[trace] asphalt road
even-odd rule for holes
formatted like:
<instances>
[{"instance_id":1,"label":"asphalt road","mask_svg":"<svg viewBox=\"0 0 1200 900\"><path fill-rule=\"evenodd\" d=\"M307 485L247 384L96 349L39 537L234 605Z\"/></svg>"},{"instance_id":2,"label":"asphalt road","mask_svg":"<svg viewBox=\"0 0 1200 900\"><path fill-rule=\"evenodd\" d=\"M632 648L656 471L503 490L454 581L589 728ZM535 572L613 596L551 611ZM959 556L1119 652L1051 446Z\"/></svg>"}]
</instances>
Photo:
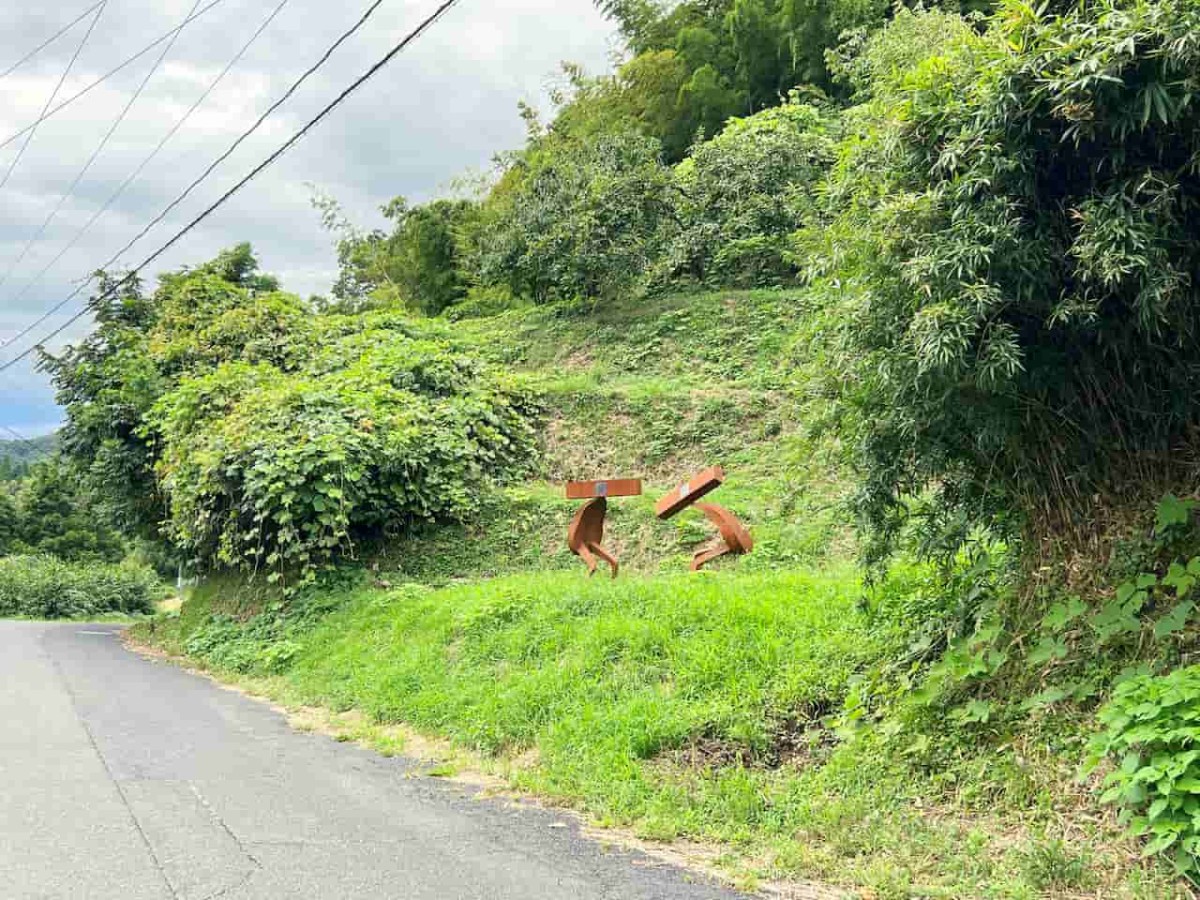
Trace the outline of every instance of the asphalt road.
<instances>
[{"instance_id":1,"label":"asphalt road","mask_svg":"<svg viewBox=\"0 0 1200 900\"><path fill-rule=\"evenodd\" d=\"M408 765L315 735L295 733L273 710L166 664L148 661L124 649L113 627L0 623L0 899L189 900L264 898L396 898L400 900L567 900L733 900L737 895L634 855L605 851L552 812L475 799L463 788L414 775Z\"/></svg>"}]
</instances>

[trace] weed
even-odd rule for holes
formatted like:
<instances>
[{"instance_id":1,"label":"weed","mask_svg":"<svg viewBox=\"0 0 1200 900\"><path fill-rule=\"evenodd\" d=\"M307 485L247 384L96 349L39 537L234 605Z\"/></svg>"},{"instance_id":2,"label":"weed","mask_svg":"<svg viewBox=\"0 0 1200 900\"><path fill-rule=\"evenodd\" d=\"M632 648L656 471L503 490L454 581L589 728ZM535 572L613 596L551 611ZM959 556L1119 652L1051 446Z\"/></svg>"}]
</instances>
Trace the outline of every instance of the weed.
<instances>
[{"instance_id":1,"label":"weed","mask_svg":"<svg viewBox=\"0 0 1200 900\"><path fill-rule=\"evenodd\" d=\"M1037 841L1019 855L1022 873L1026 882L1033 890L1045 893L1087 889L1095 883L1091 867L1091 860L1088 854L1072 848L1060 839Z\"/></svg>"}]
</instances>

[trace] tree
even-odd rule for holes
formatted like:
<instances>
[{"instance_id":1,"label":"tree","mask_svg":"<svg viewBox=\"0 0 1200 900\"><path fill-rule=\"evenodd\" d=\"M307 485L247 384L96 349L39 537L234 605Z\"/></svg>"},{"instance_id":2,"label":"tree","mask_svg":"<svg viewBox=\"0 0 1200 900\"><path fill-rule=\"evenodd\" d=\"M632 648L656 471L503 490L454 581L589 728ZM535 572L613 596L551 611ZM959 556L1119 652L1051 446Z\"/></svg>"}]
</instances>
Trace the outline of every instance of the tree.
<instances>
[{"instance_id":1,"label":"tree","mask_svg":"<svg viewBox=\"0 0 1200 900\"><path fill-rule=\"evenodd\" d=\"M388 266L408 306L429 315L437 315L464 298L467 288L460 231L469 225L475 214L475 204L467 201L441 200L410 208L399 198L384 209L394 225L394 231L387 241Z\"/></svg>"},{"instance_id":2,"label":"tree","mask_svg":"<svg viewBox=\"0 0 1200 900\"><path fill-rule=\"evenodd\" d=\"M533 457L532 403L518 390L457 349L419 332L410 320L393 312L314 315L300 299L278 290L278 282L259 273L247 246L207 264L165 275L151 297L137 291L97 304L98 328L84 342L42 362L52 374L67 414L62 447L135 533L164 541L202 566L308 577L364 540L403 529L414 522L460 518L474 509L486 487L526 468ZM37 514L43 524L55 516L48 494Z\"/></svg>"},{"instance_id":3,"label":"tree","mask_svg":"<svg viewBox=\"0 0 1200 900\"><path fill-rule=\"evenodd\" d=\"M1008 7L981 38L968 31L916 67L881 81L844 146L829 193L835 209L806 239L816 275L842 343L838 385L865 481L859 503L881 554L895 538L916 495L953 550L974 527L1007 523L1037 536L1086 530L1102 508L1140 501L1139 492L1185 478L1200 421L1200 176L1200 110L1194 73L1200 70L1200 7L1171 0L1098 0L1057 16L1023 7Z\"/></svg>"},{"instance_id":4,"label":"tree","mask_svg":"<svg viewBox=\"0 0 1200 900\"><path fill-rule=\"evenodd\" d=\"M56 356L43 351L39 363L56 385L58 403L66 411L66 423L59 436L63 454L78 464L81 475L119 531L135 537L157 541L166 503L154 473L158 437L145 429L145 418L158 399L185 375L227 359L264 360L291 366L304 354L290 338L303 327L310 315L299 299L278 294L276 279L261 273L248 243L225 252L206 264L162 276L160 289L148 296L139 281L101 274L90 306L97 326L86 338Z\"/></svg>"},{"instance_id":5,"label":"tree","mask_svg":"<svg viewBox=\"0 0 1200 900\"><path fill-rule=\"evenodd\" d=\"M19 538L21 525L19 515L19 510L13 498L7 490L0 488L0 556L7 555L13 551Z\"/></svg>"},{"instance_id":6,"label":"tree","mask_svg":"<svg viewBox=\"0 0 1200 900\"><path fill-rule=\"evenodd\" d=\"M119 561L125 553L125 546L119 535L106 524L106 519L72 467L63 459L55 458L35 464L27 479L21 484L14 509L17 526L9 531L22 550L52 555L68 561L95 560L110 562Z\"/></svg>"},{"instance_id":7,"label":"tree","mask_svg":"<svg viewBox=\"0 0 1200 900\"><path fill-rule=\"evenodd\" d=\"M321 211L324 224L338 236L339 275L332 292L339 302L338 311L353 312L399 305L429 315L437 315L464 298L467 290L467 274L464 270L464 249L461 234L475 216L476 204L463 200L441 200L413 207L402 197L395 198L380 210L392 224L391 234L379 230L363 233L350 224L334 199L318 195L312 202Z\"/></svg>"},{"instance_id":8,"label":"tree","mask_svg":"<svg viewBox=\"0 0 1200 900\"><path fill-rule=\"evenodd\" d=\"M811 215L816 190L833 159L835 144L831 115L794 98L789 103L745 119L734 119L711 141L696 148L690 158L677 166L675 201L679 232L672 237L668 256L671 275L722 285L763 286L778 284L794 275L795 269L789 260L791 236Z\"/></svg>"},{"instance_id":9,"label":"tree","mask_svg":"<svg viewBox=\"0 0 1200 900\"><path fill-rule=\"evenodd\" d=\"M478 278L485 283L507 285L513 292L538 302L582 298L600 302L634 286L656 258L665 215L669 215L670 170L661 162L659 142L630 130L584 140L552 132L535 140L515 160L481 212L476 234Z\"/></svg>"}]
</instances>

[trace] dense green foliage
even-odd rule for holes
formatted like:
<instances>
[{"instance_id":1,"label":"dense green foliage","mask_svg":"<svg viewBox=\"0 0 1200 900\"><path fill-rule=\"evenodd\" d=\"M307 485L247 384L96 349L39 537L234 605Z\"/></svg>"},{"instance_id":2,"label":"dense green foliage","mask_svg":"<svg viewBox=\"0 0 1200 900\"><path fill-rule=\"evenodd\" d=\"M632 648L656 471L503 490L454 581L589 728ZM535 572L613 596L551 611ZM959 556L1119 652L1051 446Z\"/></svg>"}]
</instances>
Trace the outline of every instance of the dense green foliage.
<instances>
[{"instance_id":1,"label":"dense green foliage","mask_svg":"<svg viewBox=\"0 0 1200 900\"><path fill-rule=\"evenodd\" d=\"M337 309L347 311L402 304L432 316L465 298L467 286L463 280L465 244L464 230L472 223L475 211L472 205L464 201L438 201L413 208L402 198L396 198L383 207L382 213L393 224L390 235L378 230L365 234L356 230L341 213L335 201L326 197L318 197L313 202L320 211L325 225L338 236L337 249L341 274L331 289Z\"/></svg>"},{"instance_id":2,"label":"dense green foliage","mask_svg":"<svg viewBox=\"0 0 1200 900\"><path fill-rule=\"evenodd\" d=\"M831 88L825 51L836 46L843 31L882 25L889 6L877 0L695 0L664 5L650 0L599 0L597 5L616 20L634 55L616 77L603 85L605 103L630 112L640 127L663 143L672 162L683 158L699 132L713 137L730 117L748 115L778 104L790 89L800 84Z\"/></svg>"},{"instance_id":3,"label":"dense green foliage","mask_svg":"<svg viewBox=\"0 0 1200 900\"><path fill-rule=\"evenodd\" d=\"M53 434L42 437L19 441L0 440L0 482L11 482L23 478L28 472L32 464L52 454L57 444L57 439Z\"/></svg>"},{"instance_id":4,"label":"dense green foliage","mask_svg":"<svg viewBox=\"0 0 1200 900\"><path fill-rule=\"evenodd\" d=\"M118 562L126 553L126 541L108 523L94 496L80 480L77 472L68 461L56 457L34 465L16 491L11 518L7 524L13 537L8 549L26 553L48 554L65 560Z\"/></svg>"},{"instance_id":5,"label":"dense green foliage","mask_svg":"<svg viewBox=\"0 0 1200 900\"><path fill-rule=\"evenodd\" d=\"M554 92L554 117L544 126L533 109L523 108L530 135L524 149L500 156L495 181L478 201L438 201L411 209L401 197L384 207L393 231L361 233L346 222L331 199L317 200L326 223L340 234L341 275L333 290L338 302L356 307L390 302L431 314L453 306L490 309L500 302L603 301L650 286L660 288L700 281L712 285L764 286L790 282L797 271L786 252L788 238L812 211L814 190L832 159L836 110L821 88L832 86L825 58L849 28L861 37L884 25L887 5L868 0L691 0L672 4L645 2L600 4L620 25L631 55L613 76L595 78L568 64L565 86Z\"/></svg>"},{"instance_id":6,"label":"dense green foliage","mask_svg":"<svg viewBox=\"0 0 1200 900\"><path fill-rule=\"evenodd\" d=\"M10 556L0 558L0 616L45 619L82 618L116 614L148 614L154 611L154 605L165 593L162 583L152 570L130 564L114 565L98 563L68 563L51 556Z\"/></svg>"},{"instance_id":7,"label":"dense green foliage","mask_svg":"<svg viewBox=\"0 0 1200 900\"><path fill-rule=\"evenodd\" d=\"M352 549L354 542L398 531L413 522L452 519L471 511L495 479L523 471L532 453L531 404L519 390L455 348L421 334L400 317L383 313L368 316L318 315L259 273L245 246L199 268L164 277L152 297L132 292L97 310L100 326L84 343L45 363L53 373L68 415L63 445L87 470L94 486L142 535L163 536L202 566L304 573Z\"/></svg>"},{"instance_id":8,"label":"dense green foliage","mask_svg":"<svg viewBox=\"0 0 1200 900\"><path fill-rule=\"evenodd\" d=\"M832 160L835 144L831 116L794 98L789 103L745 119L735 119L711 141L697 147L691 157L677 167L675 213L678 230L672 234L666 251L668 275L673 279L689 278L715 285L764 286L790 281L794 272L788 253L790 236L812 216L816 205L814 193Z\"/></svg>"},{"instance_id":9,"label":"dense green foliage","mask_svg":"<svg viewBox=\"0 0 1200 900\"><path fill-rule=\"evenodd\" d=\"M597 136L587 140L550 134L535 139L505 176L481 214L478 226L478 279L486 284L502 284L516 294L541 302L581 297L610 299L633 287L655 257L657 238L669 206L670 171L660 162L658 143L629 130Z\"/></svg>"},{"instance_id":10,"label":"dense green foliage","mask_svg":"<svg viewBox=\"0 0 1200 900\"><path fill-rule=\"evenodd\" d=\"M1134 814L1131 824L1136 834L1149 836L1146 853L1169 852L1180 872L1195 872L1200 864L1200 796L1200 671L1193 665L1159 677L1142 676L1117 685L1113 698L1099 714L1106 731L1093 744L1097 757L1114 756L1119 764L1105 779L1107 801L1119 803Z\"/></svg>"},{"instance_id":11,"label":"dense green foliage","mask_svg":"<svg viewBox=\"0 0 1200 900\"><path fill-rule=\"evenodd\" d=\"M126 554L127 542L106 520L104 512L93 493L80 481L77 471L69 461L58 456L52 456L34 463L22 465L20 478L0 485L0 557L9 554L49 554L65 560L117 562Z\"/></svg>"},{"instance_id":12,"label":"dense green foliage","mask_svg":"<svg viewBox=\"0 0 1200 900\"><path fill-rule=\"evenodd\" d=\"M887 541L904 522L906 497L927 491L935 536L949 533L952 546L978 525L1042 522L1049 528L1078 521L1097 500L1110 503L1179 475L1197 419L1197 274L1200 231L1196 89L1200 48L1195 39L1200 13L1192 3L1090 2L1057 17L1012 5L980 36L964 35L915 67L882 79L872 101L849 118L851 132L830 181L830 220L815 226L802 245L832 313L843 324L838 376L864 475L860 508L876 535Z\"/></svg>"}]
</instances>

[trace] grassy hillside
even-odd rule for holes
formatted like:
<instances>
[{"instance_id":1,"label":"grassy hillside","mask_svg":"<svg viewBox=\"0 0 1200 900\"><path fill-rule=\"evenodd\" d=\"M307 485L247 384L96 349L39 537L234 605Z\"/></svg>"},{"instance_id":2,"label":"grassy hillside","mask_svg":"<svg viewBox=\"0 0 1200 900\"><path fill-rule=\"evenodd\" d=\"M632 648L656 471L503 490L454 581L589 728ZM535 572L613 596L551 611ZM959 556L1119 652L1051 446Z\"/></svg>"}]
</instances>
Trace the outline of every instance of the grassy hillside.
<instances>
[{"instance_id":1,"label":"grassy hillside","mask_svg":"<svg viewBox=\"0 0 1200 900\"><path fill-rule=\"evenodd\" d=\"M685 569L692 551L710 537L710 529L695 512L661 524L651 514L657 497L703 467L721 463L730 477L715 499L736 512L754 529L757 551L737 566L759 568L820 560L846 537L837 505L844 492L830 448L813 437L806 419L807 399L786 361L805 347L800 324L805 311L803 293L778 291L669 297L594 310L529 309L447 325L446 332L526 380L541 394L547 411L539 479L491 499L480 522L459 530L436 529L431 535L389 546L386 565L409 577L461 577L538 568L578 566L564 546L565 529L576 506L563 499L562 483L568 480L628 476L646 479L646 496L611 503L608 540L633 572Z\"/></svg>"},{"instance_id":2,"label":"grassy hillside","mask_svg":"<svg viewBox=\"0 0 1200 900\"><path fill-rule=\"evenodd\" d=\"M885 583L866 589L855 566L835 448L812 432L820 402L807 394L803 294L787 291L675 297L592 312L539 308L439 326L538 387L545 404L544 450L536 479L490 496L477 520L400 539L285 603L267 587L214 579L197 589L178 616L139 629L140 637L289 704L359 712L375 723L401 723L479 755L517 787L576 808L601 825L626 827L649 839L713 842L720 864L748 886L763 880L820 880L871 898L966 897L1186 897L1163 866L1148 862L1076 776L1085 721L1068 715L1050 727L1001 732L987 721L922 722L934 713L908 701L963 612L960 586L913 565L899 565ZM758 541L755 553L698 576L685 573L690 554L710 533L695 512L661 524L651 514L657 494L706 464L725 465L730 480L714 498L743 516ZM591 580L563 544L573 505L561 498L563 479L645 476L647 496L612 503L608 540L627 568L620 581ZM877 728L860 727L881 708L899 711Z\"/></svg>"}]
</instances>

